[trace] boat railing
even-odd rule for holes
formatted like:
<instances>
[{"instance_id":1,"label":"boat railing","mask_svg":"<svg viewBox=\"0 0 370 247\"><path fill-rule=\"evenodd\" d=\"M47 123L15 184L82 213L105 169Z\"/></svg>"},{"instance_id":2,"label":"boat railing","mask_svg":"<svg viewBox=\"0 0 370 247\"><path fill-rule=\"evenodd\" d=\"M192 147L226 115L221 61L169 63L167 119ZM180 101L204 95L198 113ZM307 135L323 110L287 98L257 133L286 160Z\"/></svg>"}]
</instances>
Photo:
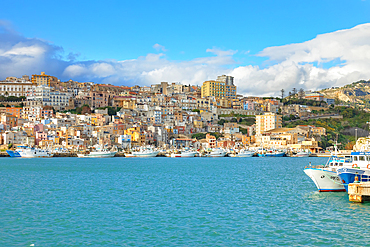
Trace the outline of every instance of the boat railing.
<instances>
[{"instance_id":1,"label":"boat railing","mask_svg":"<svg viewBox=\"0 0 370 247\"><path fill-rule=\"evenodd\" d=\"M307 168L314 168L319 169L324 168L327 166L325 165L308 165L310 166L305 166L305 170Z\"/></svg>"}]
</instances>

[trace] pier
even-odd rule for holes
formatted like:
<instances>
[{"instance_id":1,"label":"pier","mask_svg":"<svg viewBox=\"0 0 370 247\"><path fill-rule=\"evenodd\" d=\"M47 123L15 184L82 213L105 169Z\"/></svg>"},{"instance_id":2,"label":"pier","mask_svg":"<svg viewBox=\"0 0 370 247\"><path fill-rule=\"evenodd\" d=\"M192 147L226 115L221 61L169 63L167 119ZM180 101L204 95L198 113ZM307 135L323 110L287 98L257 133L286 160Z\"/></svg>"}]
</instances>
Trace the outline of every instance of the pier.
<instances>
[{"instance_id":1,"label":"pier","mask_svg":"<svg viewBox=\"0 0 370 247\"><path fill-rule=\"evenodd\" d=\"M348 187L349 201L353 202L357 202L361 203L365 201L370 201L370 182L362 182L360 183L356 182L348 185Z\"/></svg>"}]
</instances>

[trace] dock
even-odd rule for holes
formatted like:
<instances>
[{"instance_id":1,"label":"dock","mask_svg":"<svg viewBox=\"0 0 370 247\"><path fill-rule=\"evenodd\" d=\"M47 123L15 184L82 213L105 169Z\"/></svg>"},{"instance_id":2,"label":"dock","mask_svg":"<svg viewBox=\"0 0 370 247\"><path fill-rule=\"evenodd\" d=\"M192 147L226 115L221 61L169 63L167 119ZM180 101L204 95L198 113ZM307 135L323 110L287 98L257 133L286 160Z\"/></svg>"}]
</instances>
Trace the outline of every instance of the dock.
<instances>
[{"instance_id":1,"label":"dock","mask_svg":"<svg viewBox=\"0 0 370 247\"><path fill-rule=\"evenodd\" d=\"M353 202L357 202L361 203L365 201L370 201L370 182L359 182L361 183L356 182L348 185L348 187L349 201Z\"/></svg>"}]
</instances>

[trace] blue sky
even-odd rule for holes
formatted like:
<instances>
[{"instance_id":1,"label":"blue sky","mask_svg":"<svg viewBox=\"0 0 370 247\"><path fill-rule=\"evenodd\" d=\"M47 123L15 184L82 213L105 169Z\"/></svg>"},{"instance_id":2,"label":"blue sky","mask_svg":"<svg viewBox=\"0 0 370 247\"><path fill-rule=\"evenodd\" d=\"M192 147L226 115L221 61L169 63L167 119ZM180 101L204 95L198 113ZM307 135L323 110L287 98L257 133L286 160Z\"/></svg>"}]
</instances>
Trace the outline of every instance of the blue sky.
<instances>
[{"instance_id":1,"label":"blue sky","mask_svg":"<svg viewBox=\"0 0 370 247\"><path fill-rule=\"evenodd\" d=\"M322 51L329 49L321 46L332 41L330 35L340 30L358 30L361 49L370 44L365 41L370 30L365 25L370 22L370 0L335 1L331 0L309 1L281 1L263 0L260 1L2 1L0 11L0 31L2 35L0 43L0 79L15 74L19 76L26 73L39 73L41 70L65 80L70 79L126 85L134 84L148 85L162 81L174 81L201 85L203 80L215 78L223 72L235 76L239 92L245 94L268 95L274 94L272 86L302 87L306 89L312 89L346 83L359 79L370 79L370 75L360 65L363 61L356 61L345 70L343 78L337 76L329 76L336 68L343 68L343 57L355 57L343 53L350 47L358 48L358 42L353 40L339 50L322 58L315 55L313 60L300 57L292 60L291 46L313 55L316 49L312 44L321 47ZM317 78L315 69L327 71L327 76ZM296 66L295 70L285 65L293 62ZM293 44L302 44L299 49ZM20 54L24 57L15 59ZM307 64L314 67L308 68ZM358 68L353 68L356 63Z\"/></svg>"}]
</instances>

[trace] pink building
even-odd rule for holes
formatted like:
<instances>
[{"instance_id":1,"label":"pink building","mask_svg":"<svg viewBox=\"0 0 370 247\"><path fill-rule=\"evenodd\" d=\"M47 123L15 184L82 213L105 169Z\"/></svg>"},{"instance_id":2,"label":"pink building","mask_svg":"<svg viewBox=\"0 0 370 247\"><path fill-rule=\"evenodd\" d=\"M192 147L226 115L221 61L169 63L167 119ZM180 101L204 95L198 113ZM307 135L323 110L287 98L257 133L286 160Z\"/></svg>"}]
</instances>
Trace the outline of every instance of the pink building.
<instances>
[{"instance_id":1,"label":"pink building","mask_svg":"<svg viewBox=\"0 0 370 247\"><path fill-rule=\"evenodd\" d=\"M35 141L36 145L39 145L39 142L45 140L47 140L47 133L42 131L38 131L37 133L36 131L36 137Z\"/></svg>"}]
</instances>

